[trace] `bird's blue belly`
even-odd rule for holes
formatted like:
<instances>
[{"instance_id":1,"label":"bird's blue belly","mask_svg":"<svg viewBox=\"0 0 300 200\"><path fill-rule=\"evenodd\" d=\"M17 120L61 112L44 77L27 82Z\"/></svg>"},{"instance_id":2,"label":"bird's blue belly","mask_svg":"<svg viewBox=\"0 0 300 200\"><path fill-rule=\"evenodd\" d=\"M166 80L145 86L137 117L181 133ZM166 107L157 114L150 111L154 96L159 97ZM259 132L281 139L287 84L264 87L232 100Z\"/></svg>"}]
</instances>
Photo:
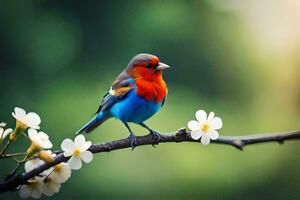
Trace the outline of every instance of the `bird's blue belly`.
<instances>
[{"instance_id":1,"label":"bird's blue belly","mask_svg":"<svg viewBox=\"0 0 300 200\"><path fill-rule=\"evenodd\" d=\"M147 120L148 119L154 115L161 107L162 103L157 103L154 101L148 101L136 94L134 90L131 90L126 97L122 100L114 104L110 109L110 113L116 118L124 122L129 122L140 123Z\"/></svg>"}]
</instances>

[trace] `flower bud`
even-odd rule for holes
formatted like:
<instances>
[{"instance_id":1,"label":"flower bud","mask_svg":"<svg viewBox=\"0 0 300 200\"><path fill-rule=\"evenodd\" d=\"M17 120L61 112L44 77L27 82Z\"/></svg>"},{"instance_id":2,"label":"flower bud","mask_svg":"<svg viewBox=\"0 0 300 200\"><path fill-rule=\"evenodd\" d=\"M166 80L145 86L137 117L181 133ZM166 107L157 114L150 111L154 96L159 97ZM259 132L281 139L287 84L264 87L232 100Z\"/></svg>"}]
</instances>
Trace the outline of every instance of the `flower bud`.
<instances>
[{"instance_id":1,"label":"flower bud","mask_svg":"<svg viewBox=\"0 0 300 200\"><path fill-rule=\"evenodd\" d=\"M41 150L38 155L38 157L42 160L46 162L53 162L54 160L54 156L53 156L51 151Z\"/></svg>"},{"instance_id":2,"label":"flower bud","mask_svg":"<svg viewBox=\"0 0 300 200\"><path fill-rule=\"evenodd\" d=\"M9 141L14 142L16 140L17 136L15 133L16 132L12 132L9 137Z\"/></svg>"}]
</instances>

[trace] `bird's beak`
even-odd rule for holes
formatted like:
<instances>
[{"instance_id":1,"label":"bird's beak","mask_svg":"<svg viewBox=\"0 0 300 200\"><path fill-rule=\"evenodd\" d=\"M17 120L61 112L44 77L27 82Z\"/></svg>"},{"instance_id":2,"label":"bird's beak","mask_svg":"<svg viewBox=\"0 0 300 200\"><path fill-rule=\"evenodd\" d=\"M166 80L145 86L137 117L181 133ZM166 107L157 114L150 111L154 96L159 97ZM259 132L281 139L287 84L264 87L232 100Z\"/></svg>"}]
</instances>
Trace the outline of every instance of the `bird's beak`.
<instances>
[{"instance_id":1,"label":"bird's beak","mask_svg":"<svg viewBox=\"0 0 300 200\"><path fill-rule=\"evenodd\" d=\"M154 69L158 71L161 70L168 69L171 67L166 64L160 62L159 65Z\"/></svg>"}]
</instances>

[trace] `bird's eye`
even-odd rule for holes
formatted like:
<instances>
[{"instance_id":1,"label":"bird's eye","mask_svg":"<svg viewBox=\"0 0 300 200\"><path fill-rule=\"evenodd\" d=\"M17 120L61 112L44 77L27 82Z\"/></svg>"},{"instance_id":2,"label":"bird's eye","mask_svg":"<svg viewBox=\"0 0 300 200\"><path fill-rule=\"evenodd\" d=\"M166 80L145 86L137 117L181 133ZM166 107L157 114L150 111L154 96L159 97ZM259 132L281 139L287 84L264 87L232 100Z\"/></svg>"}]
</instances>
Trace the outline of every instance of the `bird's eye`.
<instances>
[{"instance_id":1,"label":"bird's eye","mask_svg":"<svg viewBox=\"0 0 300 200\"><path fill-rule=\"evenodd\" d=\"M150 68L151 66L151 64L149 62L146 66L146 68Z\"/></svg>"}]
</instances>

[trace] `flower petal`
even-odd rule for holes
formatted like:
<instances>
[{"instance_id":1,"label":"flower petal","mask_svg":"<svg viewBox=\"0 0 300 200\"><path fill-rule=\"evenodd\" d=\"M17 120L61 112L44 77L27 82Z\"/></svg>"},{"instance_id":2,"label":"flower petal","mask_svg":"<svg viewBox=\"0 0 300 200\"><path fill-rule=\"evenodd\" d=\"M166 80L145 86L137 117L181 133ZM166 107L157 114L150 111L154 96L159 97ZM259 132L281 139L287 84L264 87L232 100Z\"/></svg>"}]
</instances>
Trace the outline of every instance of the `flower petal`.
<instances>
[{"instance_id":1,"label":"flower petal","mask_svg":"<svg viewBox=\"0 0 300 200\"><path fill-rule=\"evenodd\" d=\"M210 138L210 139L215 140L219 137L219 133L215 130L210 130L208 133L208 134Z\"/></svg>"},{"instance_id":2,"label":"flower petal","mask_svg":"<svg viewBox=\"0 0 300 200\"><path fill-rule=\"evenodd\" d=\"M45 194L47 196L52 196L56 193L58 193L61 186L59 183L55 182L54 181L50 179L49 181L44 184L42 190L43 194Z\"/></svg>"},{"instance_id":3,"label":"flower petal","mask_svg":"<svg viewBox=\"0 0 300 200\"><path fill-rule=\"evenodd\" d=\"M211 127L214 129L221 129L223 124L221 118L217 117L216 117L212 119L211 123Z\"/></svg>"},{"instance_id":4,"label":"flower petal","mask_svg":"<svg viewBox=\"0 0 300 200\"><path fill-rule=\"evenodd\" d=\"M63 152L64 157L69 157L73 155L73 152L68 151L64 151L66 152Z\"/></svg>"},{"instance_id":5,"label":"flower petal","mask_svg":"<svg viewBox=\"0 0 300 200\"><path fill-rule=\"evenodd\" d=\"M68 138L64 140L61 144L61 148L64 152L65 157L67 157L65 156L70 154L65 154L66 153L72 153L69 155L73 155L72 154L75 148L75 144L74 143L71 139Z\"/></svg>"},{"instance_id":6,"label":"flower petal","mask_svg":"<svg viewBox=\"0 0 300 200\"><path fill-rule=\"evenodd\" d=\"M76 147L80 147L84 145L85 143L85 137L81 134L77 136L76 135L74 142Z\"/></svg>"},{"instance_id":7,"label":"flower petal","mask_svg":"<svg viewBox=\"0 0 300 200\"><path fill-rule=\"evenodd\" d=\"M84 143L80 148L81 151L85 151L90 148L91 144L92 144L91 141L88 141Z\"/></svg>"},{"instance_id":8,"label":"flower petal","mask_svg":"<svg viewBox=\"0 0 300 200\"><path fill-rule=\"evenodd\" d=\"M13 132L13 129L11 128L9 128L5 130L3 134L4 136L4 138L8 135Z\"/></svg>"},{"instance_id":9,"label":"flower petal","mask_svg":"<svg viewBox=\"0 0 300 200\"><path fill-rule=\"evenodd\" d=\"M52 144L50 140L49 141L49 137L46 133L42 132L38 132L34 129L29 129L29 136L30 140L40 147L41 148L46 148L44 149L51 148L52 148L53 145Z\"/></svg>"},{"instance_id":10,"label":"flower petal","mask_svg":"<svg viewBox=\"0 0 300 200\"><path fill-rule=\"evenodd\" d=\"M49 149L53 147L53 145L51 141L49 140L48 140L44 142L43 143L42 147L45 149Z\"/></svg>"},{"instance_id":11,"label":"flower petal","mask_svg":"<svg viewBox=\"0 0 300 200\"><path fill-rule=\"evenodd\" d=\"M202 134L199 130L195 130L191 132L191 137L195 140L201 139L199 138L203 135Z\"/></svg>"},{"instance_id":12,"label":"flower petal","mask_svg":"<svg viewBox=\"0 0 300 200\"><path fill-rule=\"evenodd\" d=\"M28 113L26 117L27 117L27 123L29 124L26 124L33 128L38 129L40 128L39 125L41 122L41 120L38 114L33 112L29 112L31 113Z\"/></svg>"},{"instance_id":13,"label":"flower petal","mask_svg":"<svg viewBox=\"0 0 300 200\"><path fill-rule=\"evenodd\" d=\"M43 185L42 192L43 194L49 197L50 196L51 196L55 194L53 190L52 192L52 189L50 187L51 184L50 183L46 183Z\"/></svg>"},{"instance_id":14,"label":"flower petal","mask_svg":"<svg viewBox=\"0 0 300 200\"><path fill-rule=\"evenodd\" d=\"M81 158L85 163L89 163L90 162L93 160L93 154L89 151L85 151L81 153Z\"/></svg>"},{"instance_id":15,"label":"flower petal","mask_svg":"<svg viewBox=\"0 0 300 200\"><path fill-rule=\"evenodd\" d=\"M208 145L210 142L210 138L208 134L203 134L201 138L201 143L204 145Z\"/></svg>"},{"instance_id":16,"label":"flower petal","mask_svg":"<svg viewBox=\"0 0 300 200\"><path fill-rule=\"evenodd\" d=\"M191 130L198 130L199 128L199 123L197 121L193 120L191 121L189 121L188 124L188 128Z\"/></svg>"},{"instance_id":17,"label":"flower petal","mask_svg":"<svg viewBox=\"0 0 300 200\"><path fill-rule=\"evenodd\" d=\"M1 127L0 129L0 141L5 139L9 134L13 132L13 129L9 128L4 131L4 134L3 132L1 133ZM3 133L3 136L2 134Z\"/></svg>"},{"instance_id":18,"label":"flower petal","mask_svg":"<svg viewBox=\"0 0 300 200\"><path fill-rule=\"evenodd\" d=\"M61 185L58 183L52 181L52 184L49 185L51 190L55 193L58 193L60 189Z\"/></svg>"},{"instance_id":19,"label":"flower petal","mask_svg":"<svg viewBox=\"0 0 300 200\"><path fill-rule=\"evenodd\" d=\"M32 189L31 197L35 199L39 199L40 198L42 194L40 190L38 189L34 189L33 191Z\"/></svg>"},{"instance_id":20,"label":"flower petal","mask_svg":"<svg viewBox=\"0 0 300 200\"><path fill-rule=\"evenodd\" d=\"M71 170L70 166L66 163L61 163L59 164L54 167L54 171L50 174L50 178L55 182L59 183L63 183L67 181L71 176Z\"/></svg>"},{"instance_id":21,"label":"flower petal","mask_svg":"<svg viewBox=\"0 0 300 200\"><path fill-rule=\"evenodd\" d=\"M38 167L43 164L44 164L44 161L43 161L39 159L31 159L33 160L28 160L25 164L24 166L25 170L25 172L28 172Z\"/></svg>"},{"instance_id":22,"label":"flower petal","mask_svg":"<svg viewBox=\"0 0 300 200\"><path fill-rule=\"evenodd\" d=\"M25 199L30 197L31 195L31 191L28 185L22 185L20 189L19 190L19 194L22 199Z\"/></svg>"},{"instance_id":23,"label":"flower petal","mask_svg":"<svg viewBox=\"0 0 300 200\"><path fill-rule=\"evenodd\" d=\"M211 121L214 117L215 113L214 115L214 112L210 112L208 116L207 121Z\"/></svg>"},{"instance_id":24,"label":"flower petal","mask_svg":"<svg viewBox=\"0 0 300 200\"><path fill-rule=\"evenodd\" d=\"M82 165L82 162L80 158L78 157L73 156L69 159L68 163L71 169L76 170L80 169Z\"/></svg>"},{"instance_id":25,"label":"flower petal","mask_svg":"<svg viewBox=\"0 0 300 200\"><path fill-rule=\"evenodd\" d=\"M207 116L206 112L203 110L198 110L196 113L196 118L200 123L206 120Z\"/></svg>"},{"instance_id":26,"label":"flower petal","mask_svg":"<svg viewBox=\"0 0 300 200\"><path fill-rule=\"evenodd\" d=\"M37 137L38 132L37 131L37 130L31 128L29 129L28 130L28 135L31 141L35 141Z\"/></svg>"},{"instance_id":27,"label":"flower petal","mask_svg":"<svg viewBox=\"0 0 300 200\"><path fill-rule=\"evenodd\" d=\"M53 168L53 167L50 168L42 172L40 175L44 176L48 176L52 174Z\"/></svg>"},{"instance_id":28,"label":"flower petal","mask_svg":"<svg viewBox=\"0 0 300 200\"><path fill-rule=\"evenodd\" d=\"M17 116L15 117L25 117L26 115L26 111L24 109L17 107L15 107L14 112L15 110L14 114L15 116L13 117Z\"/></svg>"}]
</instances>

